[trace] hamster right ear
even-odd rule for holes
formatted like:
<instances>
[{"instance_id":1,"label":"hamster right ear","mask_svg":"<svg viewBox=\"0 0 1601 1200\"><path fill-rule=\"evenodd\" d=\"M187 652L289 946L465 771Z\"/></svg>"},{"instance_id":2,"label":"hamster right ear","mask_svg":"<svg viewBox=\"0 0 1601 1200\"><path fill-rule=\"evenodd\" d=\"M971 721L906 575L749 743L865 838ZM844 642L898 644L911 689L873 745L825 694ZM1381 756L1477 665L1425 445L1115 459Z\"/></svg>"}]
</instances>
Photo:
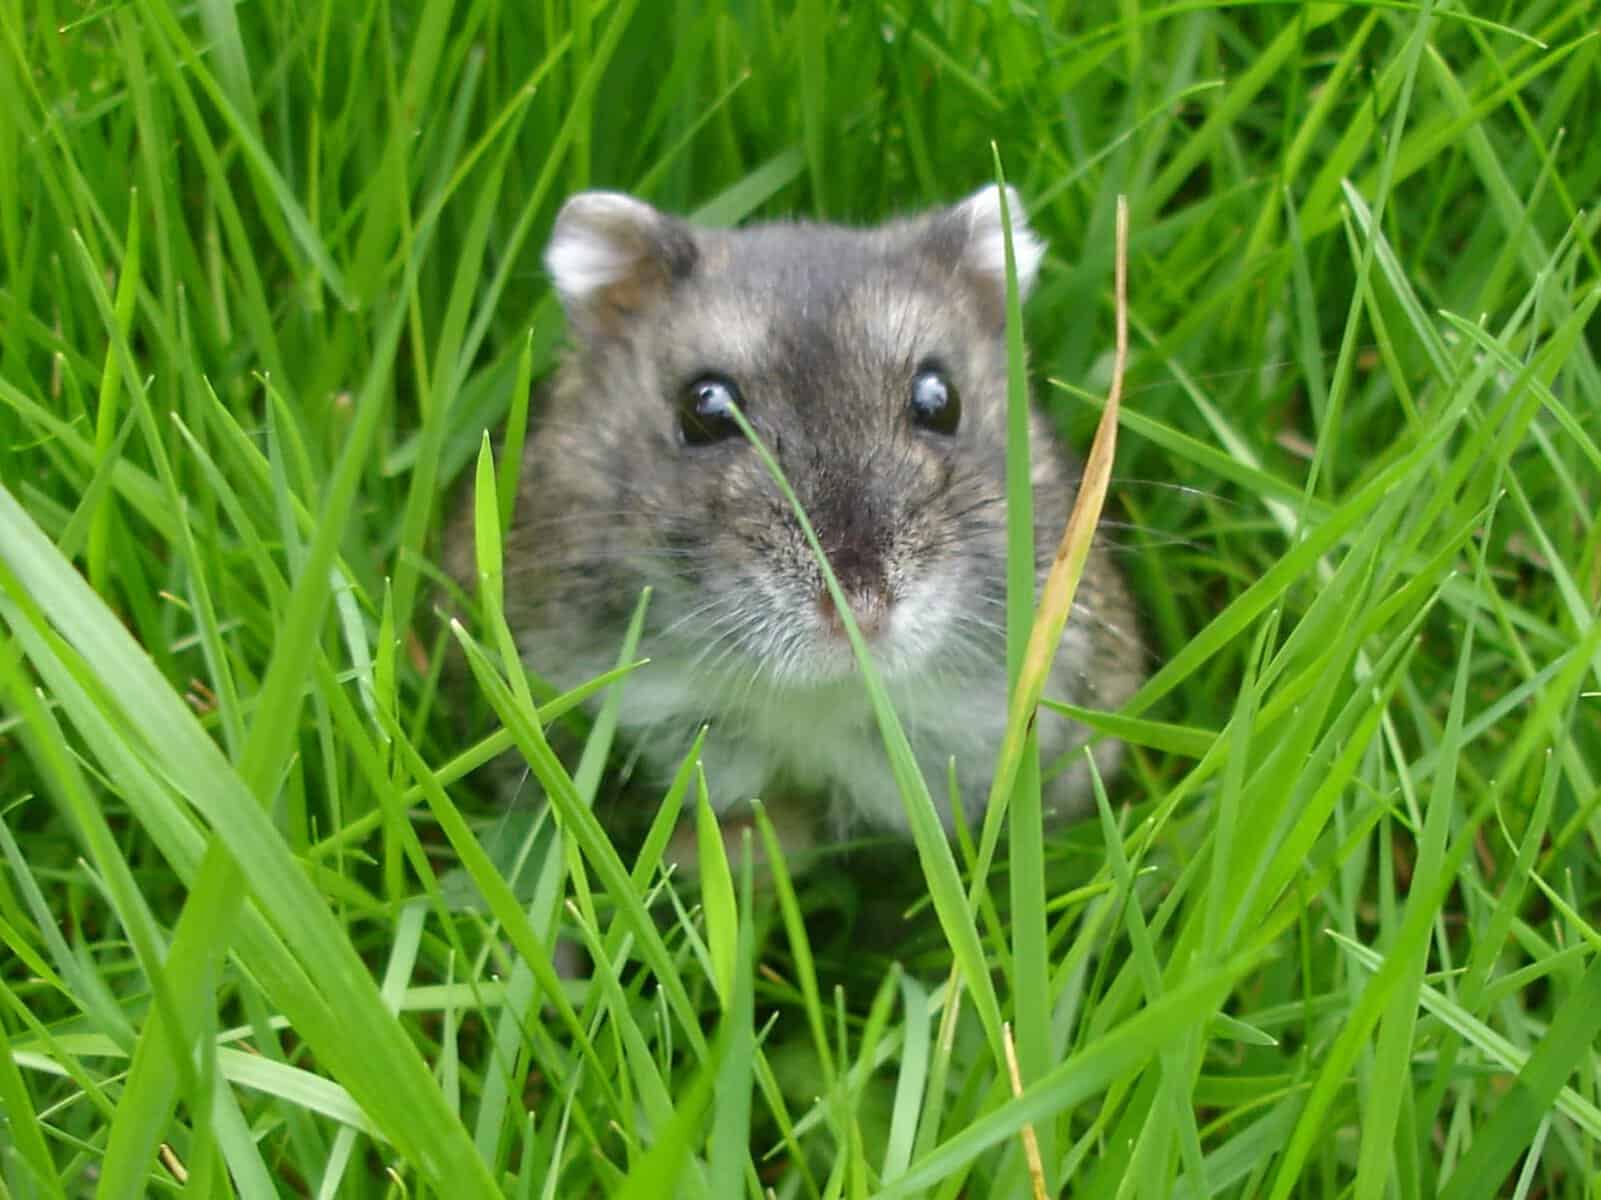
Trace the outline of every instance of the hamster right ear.
<instances>
[{"instance_id":1,"label":"hamster right ear","mask_svg":"<svg viewBox=\"0 0 1601 1200\"><path fill-rule=\"evenodd\" d=\"M962 258L972 272L998 289L1004 299L1005 277L1005 252L1000 187L991 184L979 189L950 210L951 218L964 225L968 234ZM1024 206L1015 188L1006 184L1005 193L1007 214L1010 220L1015 265L1020 293L1025 299L1030 293L1045 251L1045 243L1031 228Z\"/></svg>"},{"instance_id":2,"label":"hamster right ear","mask_svg":"<svg viewBox=\"0 0 1601 1200\"><path fill-rule=\"evenodd\" d=\"M543 259L573 328L582 335L616 333L628 319L665 293L674 282L690 274L699 252L689 226L624 193L591 190L570 197L560 211Z\"/></svg>"}]
</instances>

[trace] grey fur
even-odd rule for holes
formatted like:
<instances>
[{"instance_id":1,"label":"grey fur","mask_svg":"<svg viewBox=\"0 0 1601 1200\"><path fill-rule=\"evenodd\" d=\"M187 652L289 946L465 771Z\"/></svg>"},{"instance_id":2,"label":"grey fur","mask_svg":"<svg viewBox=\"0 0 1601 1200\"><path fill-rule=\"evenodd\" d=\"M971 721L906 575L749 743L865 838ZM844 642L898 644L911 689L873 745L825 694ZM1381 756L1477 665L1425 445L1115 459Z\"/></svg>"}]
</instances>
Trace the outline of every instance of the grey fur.
<instances>
[{"instance_id":1,"label":"grey fur","mask_svg":"<svg viewBox=\"0 0 1601 1200\"><path fill-rule=\"evenodd\" d=\"M738 383L746 413L794 485L858 613L880 624L874 650L932 790L943 796L947 757L954 754L970 818L984 801L1005 708L1004 588L1006 356L994 189L953 207L872 229L778 222L729 231L697 228L624 196L585 192L565 205L547 254L574 336L527 450L505 561L507 614L529 664L563 687L609 668L642 586L654 588L642 652L653 660L625 685L622 727L653 771L670 774L703 723L711 724L704 756L715 805L724 813L753 794L799 810L833 836L854 825L906 828L865 695L831 619L817 565L778 490L742 438L688 447L679 434L675 400L687 383L712 370ZM1141 681L1144 659L1125 583L1101 546L1091 556L1046 694L1094 707L1118 707ZM1031 430L1038 567L1043 580L1076 486L1078 469L1035 413ZM961 393L962 423L950 438L913 427L907 407L912 377L927 362L939 363ZM1047 760L1078 742L1083 731L1046 712L1038 727ZM1014 196L1009 203L1025 283L1041 251ZM1081 810L1086 788L1082 770L1061 778L1049 800L1059 815ZM1105 742L1097 754L1103 771L1115 769L1120 747Z\"/></svg>"}]
</instances>

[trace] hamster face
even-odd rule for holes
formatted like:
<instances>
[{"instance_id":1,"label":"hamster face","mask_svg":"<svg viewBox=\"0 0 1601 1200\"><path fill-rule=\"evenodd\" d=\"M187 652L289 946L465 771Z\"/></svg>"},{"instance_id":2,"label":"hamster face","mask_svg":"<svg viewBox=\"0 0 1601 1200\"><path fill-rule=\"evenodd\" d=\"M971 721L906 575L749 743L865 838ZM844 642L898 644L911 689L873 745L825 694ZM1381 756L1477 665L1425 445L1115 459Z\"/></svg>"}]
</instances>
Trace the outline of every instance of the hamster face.
<instances>
[{"instance_id":1,"label":"hamster face","mask_svg":"<svg viewBox=\"0 0 1601 1200\"><path fill-rule=\"evenodd\" d=\"M949 209L867 231L809 224L770 224L737 231L700 230L615 193L582 193L564 207L546 257L569 319L573 343L529 452L508 552L507 609L529 663L560 683L576 683L609 666L642 588L652 588L643 649L653 662L627 681L622 708L646 758L671 770L702 723L712 726L704 758L719 806L781 786L812 792L837 826L862 816L878 826L905 827L840 617L790 504L727 412L736 403L779 463L810 519L918 752L941 779L948 754L975 780L991 767L1005 715L1005 427L1004 260L998 192L992 187ZM1070 465L1037 420L1031 435L1041 571L1048 563L1076 480ZM1009 197L1019 281L1027 289L1044 250ZM1080 622L1064 641L1065 678L1091 676L1095 622ZM1103 688L1067 688L1080 699Z\"/></svg>"}]
</instances>

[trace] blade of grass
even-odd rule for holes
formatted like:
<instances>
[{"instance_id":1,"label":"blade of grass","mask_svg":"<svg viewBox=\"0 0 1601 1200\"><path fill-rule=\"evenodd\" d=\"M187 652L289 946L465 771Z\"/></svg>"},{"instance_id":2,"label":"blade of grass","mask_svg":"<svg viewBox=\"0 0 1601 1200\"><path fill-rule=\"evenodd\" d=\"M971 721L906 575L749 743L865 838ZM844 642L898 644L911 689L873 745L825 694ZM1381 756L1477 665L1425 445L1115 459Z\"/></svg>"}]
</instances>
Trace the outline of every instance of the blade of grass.
<instances>
[{"instance_id":1,"label":"blade of grass","mask_svg":"<svg viewBox=\"0 0 1601 1200\"><path fill-rule=\"evenodd\" d=\"M811 523L776 460L739 409L731 409L731 415L780 490L794 515L822 572L836 611L840 614L880 730L940 923L950 941L965 986L972 990L979 1017L997 1063L1002 1059L999 1004L950 848L932 798L841 587Z\"/></svg>"},{"instance_id":2,"label":"blade of grass","mask_svg":"<svg viewBox=\"0 0 1601 1200\"><path fill-rule=\"evenodd\" d=\"M987 1113L926 1154L914 1159L907 1173L877 1193L881 1200L899 1200L935 1184L989 1147L1017 1135L1026 1122L1038 1123L1102 1091L1113 1080L1131 1073L1215 1008L1251 960L1246 959L1198 972L1136 1016L1045 1073L1038 1082L1020 1096Z\"/></svg>"},{"instance_id":3,"label":"blade of grass","mask_svg":"<svg viewBox=\"0 0 1601 1200\"><path fill-rule=\"evenodd\" d=\"M1126 264L1128 235L1128 205L1120 199L1117 216L1115 289L1117 322L1115 360L1111 389L1083 472L1077 496L1051 566L1020 664L988 800L974 878L983 881L999 837L1001 819L1013 790L1026 741L1034 725L1041 696L1063 634L1109 486L1127 350Z\"/></svg>"},{"instance_id":4,"label":"blade of grass","mask_svg":"<svg viewBox=\"0 0 1601 1200\"><path fill-rule=\"evenodd\" d=\"M12 1162L20 1161L24 1174L19 1178L8 1171L16 1181L44 1196L65 1200L66 1194L57 1175L38 1114L21 1073L3 1017L0 1017L0 1099L7 1115L8 1130L12 1140Z\"/></svg>"}]
</instances>

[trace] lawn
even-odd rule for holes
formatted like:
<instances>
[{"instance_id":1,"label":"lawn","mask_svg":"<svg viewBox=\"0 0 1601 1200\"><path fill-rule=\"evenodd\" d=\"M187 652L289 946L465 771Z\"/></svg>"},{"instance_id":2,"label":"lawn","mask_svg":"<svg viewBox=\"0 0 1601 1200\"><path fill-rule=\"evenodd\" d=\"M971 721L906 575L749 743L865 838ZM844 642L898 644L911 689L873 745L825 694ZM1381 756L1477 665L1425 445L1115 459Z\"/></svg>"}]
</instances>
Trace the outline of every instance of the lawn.
<instances>
[{"instance_id":1,"label":"lawn","mask_svg":"<svg viewBox=\"0 0 1601 1200\"><path fill-rule=\"evenodd\" d=\"M1504 4L1058 4L424 0L89 5L0 0L0 1195L691 1197L1594 1197L1601 1172L1601 241L1601 8L1584 0ZM1026 744L993 822L949 843L928 833L945 780L906 780L916 846L853 845L808 872L755 878L703 838L696 882L664 881L663 844L701 794L692 759L630 838L600 821L631 760L608 703L636 667L627 643L588 707L519 669L495 604L463 600L439 565L455 506L473 502L491 531L565 330L539 255L562 200L587 186L623 189L713 226L788 214L864 223L965 197L1003 171L1051 247L1024 313L1034 394L1068 442L1086 449L1113 381L1115 212L1126 195L1129 351L1104 533L1132 583L1149 652L1149 680L1121 712L1075 714L1132 749L1085 822L1041 831L1039 754ZM492 766L510 752L528 767L514 802Z\"/></svg>"}]
</instances>

